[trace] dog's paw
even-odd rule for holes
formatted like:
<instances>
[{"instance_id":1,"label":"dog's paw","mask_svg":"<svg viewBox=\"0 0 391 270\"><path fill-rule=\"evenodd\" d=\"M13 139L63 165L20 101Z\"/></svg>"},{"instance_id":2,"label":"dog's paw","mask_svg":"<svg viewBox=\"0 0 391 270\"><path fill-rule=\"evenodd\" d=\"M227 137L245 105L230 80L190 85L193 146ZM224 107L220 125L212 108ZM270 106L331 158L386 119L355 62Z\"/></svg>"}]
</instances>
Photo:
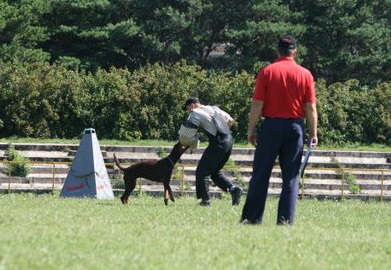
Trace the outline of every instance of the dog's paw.
<instances>
[{"instance_id":1,"label":"dog's paw","mask_svg":"<svg viewBox=\"0 0 391 270\"><path fill-rule=\"evenodd\" d=\"M121 202L124 204L128 204L128 198L121 197Z\"/></svg>"}]
</instances>

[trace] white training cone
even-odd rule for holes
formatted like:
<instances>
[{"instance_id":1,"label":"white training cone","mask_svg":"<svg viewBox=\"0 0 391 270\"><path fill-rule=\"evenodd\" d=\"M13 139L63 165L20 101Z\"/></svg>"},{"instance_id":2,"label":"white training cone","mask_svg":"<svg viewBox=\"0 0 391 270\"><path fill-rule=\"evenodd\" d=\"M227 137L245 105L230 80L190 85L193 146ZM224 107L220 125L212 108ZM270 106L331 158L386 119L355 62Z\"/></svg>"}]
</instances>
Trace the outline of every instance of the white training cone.
<instances>
[{"instance_id":1,"label":"white training cone","mask_svg":"<svg viewBox=\"0 0 391 270\"><path fill-rule=\"evenodd\" d=\"M84 130L84 132L76 154L73 161L72 166L68 174L59 197L90 197L100 199L114 199L114 195L112 189L110 181L95 131L92 127Z\"/></svg>"}]
</instances>

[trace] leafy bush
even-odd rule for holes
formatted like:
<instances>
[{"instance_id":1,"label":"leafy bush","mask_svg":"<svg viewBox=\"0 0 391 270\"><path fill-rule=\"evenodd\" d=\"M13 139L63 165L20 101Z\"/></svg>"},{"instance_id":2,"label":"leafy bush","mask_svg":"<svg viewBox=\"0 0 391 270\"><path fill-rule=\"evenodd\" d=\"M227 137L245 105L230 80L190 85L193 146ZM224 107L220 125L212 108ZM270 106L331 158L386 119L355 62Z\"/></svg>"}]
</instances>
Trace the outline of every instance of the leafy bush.
<instances>
[{"instance_id":1,"label":"leafy bush","mask_svg":"<svg viewBox=\"0 0 391 270\"><path fill-rule=\"evenodd\" d=\"M29 174L31 170L31 166L25 162L29 162L28 158L22 157L19 152L15 149L14 145L10 144L9 145L7 149L6 148L5 156L7 156L9 161L13 161L11 163L7 163L6 169L6 173L12 176L16 176L25 177Z\"/></svg>"},{"instance_id":2,"label":"leafy bush","mask_svg":"<svg viewBox=\"0 0 391 270\"><path fill-rule=\"evenodd\" d=\"M349 191L353 194L360 194L361 192L361 188L359 184L357 183L356 178L355 176L349 173L346 173L347 177L346 182L347 182Z\"/></svg>"},{"instance_id":3,"label":"leafy bush","mask_svg":"<svg viewBox=\"0 0 391 270\"><path fill-rule=\"evenodd\" d=\"M344 172L343 170L341 171L337 171L339 172L342 179L344 179L348 186L348 190L353 194L360 194L361 192L361 188L359 184L358 184L356 180L356 176L348 172ZM345 166L339 162L339 160L333 157L331 158L331 162L335 163L336 167L341 169L345 168Z\"/></svg>"},{"instance_id":4,"label":"leafy bush","mask_svg":"<svg viewBox=\"0 0 391 270\"><path fill-rule=\"evenodd\" d=\"M213 71L206 71L195 65L189 65L184 61L171 65L147 65L135 71L113 68L108 71L100 69L93 73L67 70L63 67L46 64L34 64L26 65L5 63L0 70L0 105L3 109L0 113L0 137L64 138L69 139L79 138L82 131L86 128L94 127L101 139L128 140L177 140L179 126L188 114L181 109L184 100L190 96L198 96L203 104L217 105L231 114L237 123L231 128L236 142L246 141L247 137L248 114L251 106L251 97L254 85L254 75L244 72L235 74ZM324 80L318 80L316 84L318 112L319 116L318 135L320 144L346 145L361 144L391 144L391 83L384 83L373 89L360 85L358 80L353 80L327 85Z\"/></svg>"}]
</instances>

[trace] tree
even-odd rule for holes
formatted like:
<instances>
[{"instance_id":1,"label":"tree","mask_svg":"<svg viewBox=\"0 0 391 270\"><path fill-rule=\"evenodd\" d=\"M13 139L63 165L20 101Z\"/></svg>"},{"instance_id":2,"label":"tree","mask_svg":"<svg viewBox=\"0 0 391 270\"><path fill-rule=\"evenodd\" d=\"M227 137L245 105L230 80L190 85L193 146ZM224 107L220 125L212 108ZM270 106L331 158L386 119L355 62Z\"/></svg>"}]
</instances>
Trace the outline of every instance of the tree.
<instances>
[{"instance_id":1,"label":"tree","mask_svg":"<svg viewBox=\"0 0 391 270\"><path fill-rule=\"evenodd\" d=\"M257 72L260 68L276 59L276 45L279 37L286 34L291 34L299 38L305 33L306 27L302 22L302 12L295 12L291 10L289 5L277 0L268 1L264 0L258 0L256 1L251 1L242 12L242 20L238 20L238 22L230 27L227 31L228 41L232 46L231 54L234 58L236 68L254 72ZM302 54L305 54L305 45L303 42L300 49Z\"/></svg>"},{"instance_id":2,"label":"tree","mask_svg":"<svg viewBox=\"0 0 391 270\"><path fill-rule=\"evenodd\" d=\"M0 61L5 62L10 62L31 63L49 60L49 54L44 52L38 45L42 42L49 39L49 35L46 28L39 23L40 16L46 11L48 6L45 0L40 0L28 1L26 0L20 0L16 1L0 1L0 8L2 11L0 15Z\"/></svg>"},{"instance_id":3,"label":"tree","mask_svg":"<svg viewBox=\"0 0 391 270\"><path fill-rule=\"evenodd\" d=\"M125 65L123 58L118 64L119 55L123 55L122 51L111 43L110 37L114 37L118 41L118 29L122 29L123 37L128 37L133 28L131 21L127 21L122 17L118 17L115 3L105 0L94 1L88 0L77 1L57 0L53 0L48 2L50 7L42 17L41 23L47 27L51 35L51 39L41 44L42 48L51 54L51 63L55 62L66 65L72 65L68 63L80 63L80 67L90 70L97 70L99 67L108 68L114 64ZM130 30L124 31L126 27L130 27Z\"/></svg>"},{"instance_id":4,"label":"tree","mask_svg":"<svg viewBox=\"0 0 391 270\"><path fill-rule=\"evenodd\" d=\"M354 0L342 1L334 0L328 1L316 0L314 1L292 1L291 8L298 11L302 9L305 13L303 24L307 25L307 29L302 38L306 45L308 52L304 61L305 65L312 71L316 78L326 79L329 83L344 81L350 79L356 79L364 84L375 85L379 82L389 80L390 73L391 31L389 27L391 16L389 9L391 1L387 0L371 1L364 0L358 1Z\"/></svg>"}]
</instances>

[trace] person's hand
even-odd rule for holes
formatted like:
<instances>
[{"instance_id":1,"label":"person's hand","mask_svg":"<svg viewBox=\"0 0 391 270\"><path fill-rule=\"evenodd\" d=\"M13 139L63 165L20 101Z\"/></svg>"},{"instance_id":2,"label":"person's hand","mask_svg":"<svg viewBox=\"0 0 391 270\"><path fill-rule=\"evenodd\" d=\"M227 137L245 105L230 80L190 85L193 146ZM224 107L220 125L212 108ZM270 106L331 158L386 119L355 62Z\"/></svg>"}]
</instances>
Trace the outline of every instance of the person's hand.
<instances>
[{"instance_id":1,"label":"person's hand","mask_svg":"<svg viewBox=\"0 0 391 270\"><path fill-rule=\"evenodd\" d=\"M257 141L258 135L256 131L252 131L254 132L250 132L247 134L247 138L248 142L254 146L258 145L257 144Z\"/></svg>"},{"instance_id":2,"label":"person's hand","mask_svg":"<svg viewBox=\"0 0 391 270\"><path fill-rule=\"evenodd\" d=\"M313 138L312 136L309 142L308 141L308 146L312 146L310 147L315 148L318 144L318 139L315 135Z\"/></svg>"}]
</instances>

